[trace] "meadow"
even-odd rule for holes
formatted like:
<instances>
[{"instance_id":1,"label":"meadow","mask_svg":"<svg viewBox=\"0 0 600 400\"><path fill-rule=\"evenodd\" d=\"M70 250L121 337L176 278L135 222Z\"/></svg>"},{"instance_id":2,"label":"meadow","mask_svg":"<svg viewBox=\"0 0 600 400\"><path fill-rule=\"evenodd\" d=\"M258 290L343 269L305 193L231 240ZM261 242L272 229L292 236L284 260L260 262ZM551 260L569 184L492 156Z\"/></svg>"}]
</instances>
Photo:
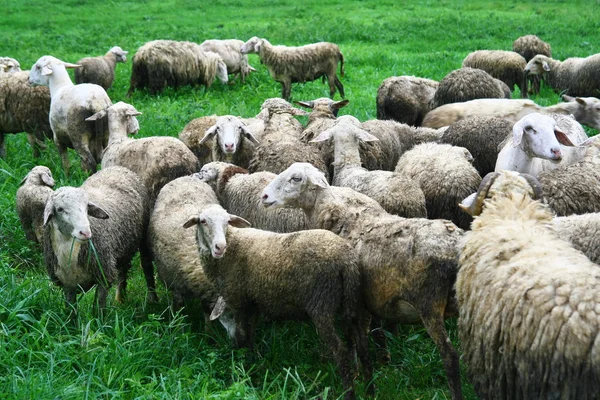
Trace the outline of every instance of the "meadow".
<instances>
[{"instance_id":1,"label":"meadow","mask_svg":"<svg viewBox=\"0 0 600 400\"><path fill-rule=\"evenodd\" d=\"M344 0L291 2L280 0L241 0L201 2L188 0L104 1L66 0L59 1L5 0L2 5L0 55L17 58L25 70L44 54L72 63L83 57L103 54L115 44L130 52L128 62L117 66L115 83L108 93L113 102L126 101L141 111L139 136L177 136L187 122L202 115L229 114L251 117L257 114L264 99L280 96L280 85L272 80L255 55L249 57L256 70L243 85L214 83L211 87L168 89L156 97L142 91L126 98L133 54L140 45L154 39L190 40L199 43L206 39L265 37L275 44L298 45L320 41L336 42L344 54L346 75L341 78L350 104L340 111L365 121L376 117L375 99L378 86L387 76L412 75L439 80L458 67L469 52L480 49L512 50L512 42L521 35L536 34L551 44L554 58L581 57L600 52L600 3L596 1L381 0L373 1ZM24 134L7 135L7 159L0 161L0 399L338 399L343 393L334 366L311 325L298 323L261 323L253 362L248 362L245 350L232 350L224 331L218 327L205 332L200 315L189 312L171 315L168 294L159 284L159 304L145 304L145 284L136 258L132 272L126 304L112 304L112 288L107 314L100 320L94 311L92 292L79 297L79 317L74 325L67 323L62 291L48 280L40 249L26 240L15 210L15 194L21 180L34 165L47 165L52 171L58 186L80 185L86 178L73 151L70 155L73 173L66 178L52 142L38 160L33 158ZM439 353L421 326L410 326L388 335L392 356L391 364L376 366L374 378L378 399L449 399L447 383ZM328 96L328 86L319 81L292 85L293 100L308 100ZM559 95L546 87L533 99L544 106L559 102ZM446 322L454 345L460 350L455 319ZM463 373L463 389L466 399L477 398ZM357 379L357 393L363 397L366 382Z\"/></svg>"}]
</instances>

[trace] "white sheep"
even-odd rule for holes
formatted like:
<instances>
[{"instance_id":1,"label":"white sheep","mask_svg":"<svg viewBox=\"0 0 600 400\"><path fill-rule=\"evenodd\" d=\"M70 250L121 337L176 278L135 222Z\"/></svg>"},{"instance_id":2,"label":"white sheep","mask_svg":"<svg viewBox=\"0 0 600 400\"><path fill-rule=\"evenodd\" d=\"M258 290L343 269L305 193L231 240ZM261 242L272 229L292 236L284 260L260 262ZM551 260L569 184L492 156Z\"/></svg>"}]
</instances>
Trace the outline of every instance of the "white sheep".
<instances>
[{"instance_id":1,"label":"white sheep","mask_svg":"<svg viewBox=\"0 0 600 400\"><path fill-rule=\"evenodd\" d=\"M21 71L20 64L16 59L8 57L0 57L0 74L5 73L12 73Z\"/></svg>"},{"instance_id":2,"label":"white sheep","mask_svg":"<svg viewBox=\"0 0 600 400\"><path fill-rule=\"evenodd\" d=\"M82 67L75 69L75 81L77 84L86 83L93 83L101 86L107 91L112 85L115 78L115 72L116 64L120 62L122 63L126 62L126 56L128 52L123 50L118 46L114 46L103 56L93 57L86 57L81 59L76 63Z\"/></svg>"},{"instance_id":3,"label":"white sheep","mask_svg":"<svg viewBox=\"0 0 600 400\"><path fill-rule=\"evenodd\" d=\"M236 39L218 40L212 39L210 40L206 40L200 44L201 49L206 52L213 52L220 55L227 67L228 74L238 74L241 78L241 82L244 83L246 77L252 72L257 70L249 65L247 54L242 54L240 50L244 43L243 41Z\"/></svg>"},{"instance_id":4,"label":"white sheep","mask_svg":"<svg viewBox=\"0 0 600 400\"><path fill-rule=\"evenodd\" d=\"M43 236L43 215L46 201L53 191L52 188L55 184L50 169L44 166L36 166L21 180L21 185L16 194L16 209L22 226L27 238L32 241L41 244Z\"/></svg>"}]
</instances>

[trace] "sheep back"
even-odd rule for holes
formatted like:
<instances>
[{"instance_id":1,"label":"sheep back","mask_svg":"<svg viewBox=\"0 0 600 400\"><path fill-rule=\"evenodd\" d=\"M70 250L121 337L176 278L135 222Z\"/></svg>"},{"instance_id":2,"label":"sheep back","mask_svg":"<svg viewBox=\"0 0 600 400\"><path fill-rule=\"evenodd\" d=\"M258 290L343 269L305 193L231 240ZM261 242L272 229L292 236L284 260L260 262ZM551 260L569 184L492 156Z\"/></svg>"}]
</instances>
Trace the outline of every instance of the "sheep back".
<instances>
[{"instance_id":1,"label":"sheep back","mask_svg":"<svg viewBox=\"0 0 600 400\"><path fill-rule=\"evenodd\" d=\"M378 89L376 101L377 109L377 118L382 120L391 119L409 125L420 126L425 115L430 109L430 102L434 96L438 87L438 82L433 80L411 76L399 76L385 79L381 84Z\"/></svg>"},{"instance_id":2,"label":"sheep back","mask_svg":"<svg viewBox=\"0 0 600 400\"><path fill-rule=\"evenodd\" d=\"M561 239L566 240L572 244L574 248L582 252L595 264L600 264L600 213L588 213L580 215L574 215L559 217L553 219L553 226L558 235Z\"/></svg>"},{"instance_id":3,"label":"sheep back","mask_svg":"<svg viewBox=\"0 0 600 400\"><path fill-rule=\"evenodd\" d=\"M88 57L81 59L76 63L82 67L74 69L76 84L87 83L92 83L102 86L106 91L112 86L115 76L116 56L110 53L110 55L95 57Z\"/></svg>"},{"instance_id":4,"label":"sheep back","mask_svg":"<svg viewBox=\"0 0 600 400\"><path fill-rule=\"evenodd\" d=\"M549 44L543 41L535 35L527 35L517 38L513 43L513 51L519 54L524 57L526 61L531 60L534 56L538 54L542 54L548 57L552 57L551 47Z\"/></svg>"},{"instance_id":5,"label":"sheep back","mask_svg":"<svg viewBox=\"0 0 600 400\"><path fill-rule=\"evenodd\" d=\"M491 76L504 82L513 91L515 84L519 87L522 97L527 97L527 90L524 70L528 62L519 54L511 51L493 50L481 50L470 53L463 61L462 67L479 68L489 73Z\"/></svg>"}]
</instances>

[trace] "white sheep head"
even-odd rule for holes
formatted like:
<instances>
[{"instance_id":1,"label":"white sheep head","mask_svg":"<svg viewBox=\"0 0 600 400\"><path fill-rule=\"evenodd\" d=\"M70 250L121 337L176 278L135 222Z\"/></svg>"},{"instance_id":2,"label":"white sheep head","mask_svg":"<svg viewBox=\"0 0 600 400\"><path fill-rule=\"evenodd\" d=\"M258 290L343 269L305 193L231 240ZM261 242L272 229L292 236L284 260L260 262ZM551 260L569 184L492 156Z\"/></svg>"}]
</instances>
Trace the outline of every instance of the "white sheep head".
<instances>
[{"instance_id":1,"label":"white sheep head","mask_svg":"<svg viewBox=\"0 0 600 400\"><path fill-rule=\"evenodd\" d=\"M118 46L114 46L109 50L109 54L110 52L116 56L116 61L124 63L127 59L126 54L127 56L128 52L123 50Z\"/></svg>"},{"instance_id":2,"label":"white sheep head","mask_svg":"<svg viewBox=\"0 0 600 400\"><path fill-rule=\"evenodd\" d=\"M600 99L593 97L572 97L567 95L563 95L562 98L565 102L577 102L579 109L576 113L578 114L578 119L581 123L589 126L595 129L600 130Z\"/></svg>"},{"instance_id":3,"label":"white sheep head","mask_svg":"<svg viewBox=\"0 0 600 400\"><path fill-rule=\"evenodd\" d=\"M266 41L266 39L262 39L256 36L254 36L245 43L244 43L240 49L240 53L243 54L256 54L260 53L261 48L263 44L263 41Z\"/></svg>"},{"instance_id":4,"label":"white sheep head","mask_svg":"<svg viewBox=\"0 0 600 400\"><path fill-rule=\"evenodd\" d=\"M32 185L44 186L53 187L55 184L52 174L49 168L44 166L37 166L32 168L30 172L24 177L20 183L22 185L25 183Z\"/></svg>"},{"instance_id":5,"label":"white sheep head","mask_svg":"<svg viewBox=\"0 0 600 400\"><path fill-rule=\"evenodd\" d=\"M65 68L77 68L81 67L81 65L64 62L52 56L47 55L40 57L31 68L29 75L29 84L36 86L49 86L49 81L52 74L61 71L65 71Z\"/></svg>"},{"instance_id":6,"label":"white sheep head","mask_svg":"<svg viewBox=\"0 0 600 400\"><path fill-rule=\"evenodd\" d=\"M215 124L206 130L205 134L199 142L200 145L204 144L208 140L216 137L217 143L223 154L228 155L233 155L238 149L244 137L255 144L259 144L259 142L248 129L245 124L240 118L229 115L218 117Z\"/></svg>"},{"instance_id":7,"label":"white sheep head","mask_svg":"<svg viewBox=\"0 0 600 400\"><path fill-rule=\"evenodd\" d=\"M314 204L316 197L316 191L320 189L329 189L329 184L324 174L310 163L300 163L298 162L293 164L284 171L279 174L262 192L261 197L261 201L264 207L273 209L286 207L310 209Z\"/></svg>"},{"instance_id":8,"label":"white sheep head","mask_svg":"<svg viewBox=\"0 0 600 400\"><path fill-rule=\"evenodd\" d=\"M556 163L562 161L562 153L560 145L575 147L567 135L558 128L556 122L552 117L536 113L532 113L525 116L515 123L513 127L513 146L521 148L529 157L536 157L549 160Z\"/></svg>"},{"instance_id":9,"label":"white sheep head","mask_svg":"<svg viewBox=\"0 0 600 400\"><path fill-rule=\"evenodd\" d=\"M18 61L12 58L6 57L0 57L0 73L12 73L21 71L20 64Z\"/></svg>"},{"instance_id":10,"label":"white sheep head","mask_svg":"<svg viewBox=\"0 0 600 400\"><path fill-rule=\"evenodd\" d=\"M136 116L143 114L138 111L130 104L122 102L118 102L109 107L94 114L86 119L86 121L95 121L103 118L108 117L109 128L110 132L124 132L126 136L128 134L133 135L139 131L139 123Z\"/></svg>"},{"instance_id":11,"label":"white sheep head","mask_svg":"<svg viewBox=\"0 0 600 400\"><path fill-rule=\"evenodd\" d=\"M543 75L551 70L550 63L551 58L544 55L538 54L531 59L527 64L524 70L526 74L537 75Z\"/></svg>"}]
</instances>

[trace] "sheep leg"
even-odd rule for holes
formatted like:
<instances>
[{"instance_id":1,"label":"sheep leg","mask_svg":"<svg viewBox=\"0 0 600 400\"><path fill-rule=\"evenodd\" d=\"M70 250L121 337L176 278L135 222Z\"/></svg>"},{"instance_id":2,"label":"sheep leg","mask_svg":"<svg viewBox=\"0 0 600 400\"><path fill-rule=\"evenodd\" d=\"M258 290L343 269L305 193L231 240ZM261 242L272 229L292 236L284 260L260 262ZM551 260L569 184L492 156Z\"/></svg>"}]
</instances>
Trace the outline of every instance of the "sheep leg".
<instances>
[{"instance_id":1,"label":"sheep leg","mask_svg":"<svg viewBox=\"0 0 600 400\"><path fill-rule=\"evenodd\" d=\"M341 82L337 76L335 76L335 85L339 91L342 98L345 98L344 88ZM333 98L333 94L331 97Z\"/></svg>"},{"instance_id":2,"label":"sheep leg","mask_svg":"<svg viewBox=\"0 0 600 400\"><path fill-rule=\"evenodd\" d=\"M107 288L100 284L97 284L96 288L95 295L94 303L97 305L98 313L99 318L103 318L104 314L103 314L106 307L106 301L108 292L108 288Z\"/></svg>"},{"instance_id":3,"label":"sheep leg","mask_svg":"<svg viewBox=\"0 0 600 400\"><path fill-rule=\"evenodd\" d=\"M147 288L147 295L146 300L150 303L158 303L158 297L156 292L156 288L152 258L150 251L145 245L141 245L139 250L140 250L141 265L143 270L146 282Z\"/></svg>"},{"instance_id":4,"label":"sheep leg","mask_svg":"<svg viewBox=\"0 0 600 400\"><path fill-rule=\"evenodd\" d=\"M377 362L384 365L389 364L391 360L391 356L387 344L387 339L383 327L383 322L380 318L373 316L371 323L371 331L373 339L376 345L376 356Z\"/></svg>"},{"instance_id":5,"label":"sheep leg","mask_svg":"<svg viewBox=\"0 0 600 400\"><path fill-rule=\"evenodd\" d=\"M282 98L288 101L290 100L291 94L291 81L287 80L283 81L281 81L282 89Z\"/></svg>"},{"instance_id":6,"label":"sheep leg","mask_svg":"<svg viewBox=\"0 0 600 400\"><path fill-rule=\"evenodd\" d=\"M357 354L362 366L363 372L368 385L366 390L368 395L374 396L375 392L375 387L372 381L373 377L373 374L371 358L369 354L368 343L368 339L367 335L371 321L371 315L365 310L359 313L360 314L350 326L351 331L350 336L352 339L352 343L356 348Z\"/></svg>"},{"instance_id":7,"label":"sheep leg","mask_svg":"<svg viewBox=\"0 0 600 400\"><path fill-rule=\"evenodd\" d=\"M62 165L66 176L69 176L70 164L68 157L67 148L63 145L56 141L55 141L57 148L58 151L61 158Z\"/></svg>"},{"instance_id":8,"label":"sheep leg","mask_svg":"<svg viewBox=\"0 0 600 400\"><path fill-rule=\"evenodd\" d=\"M0 133L0 157L1 159L5 159L6 157L6 149L4 139L4 133Z\"/></svg>"},{"instance_id":9,"label":"sheep leg","mask_svg":"<svg viewBox=\"0 0 600 400\"><path fill-rule=\"evenodd\" d=\"M66 308L68 312L68 316L67 319L74 323L77 315L76 291L72 289L63 288L65 297L65 302Z\"/></svg>"},{"instance_id":10,"label":"sheep leg","mask_svg":"<svg viewBox=\"0 0 600 400\"><path fill-rule=\"evenodd\" d=\"M33 133L26 132L27 140L32 150L32 154L34 158L39 158L40 154L40 148L39 150L38 142L35 137Z\"/></svg>"},{"instance_id":11,"label":"sheep leg","mask_svg":"<svg viewBox=\"0 0 600 400\"><path fill-rule=\"evenodd\" d=\"M89 147L88 141L84 139L85 135L82 139L81 143L75 144L74 148L79 155L81 160L81 165L82 169L88 173L95 173L97 164L95 159L90 150Z\"/></svg>"},{"instance_id":12,"label":"sheep leg","mask_svg":"<svg viewBox=\"0 0 600 400\"><path fill-rule=\"evenodd\" d=\"M124 304L124 299L126 295L127 277L127 273L130 266L130 262L125 268L118 268L118 284L116 289L115 298L115 302L120 304Z\"/></svg>"}]
</instances>

